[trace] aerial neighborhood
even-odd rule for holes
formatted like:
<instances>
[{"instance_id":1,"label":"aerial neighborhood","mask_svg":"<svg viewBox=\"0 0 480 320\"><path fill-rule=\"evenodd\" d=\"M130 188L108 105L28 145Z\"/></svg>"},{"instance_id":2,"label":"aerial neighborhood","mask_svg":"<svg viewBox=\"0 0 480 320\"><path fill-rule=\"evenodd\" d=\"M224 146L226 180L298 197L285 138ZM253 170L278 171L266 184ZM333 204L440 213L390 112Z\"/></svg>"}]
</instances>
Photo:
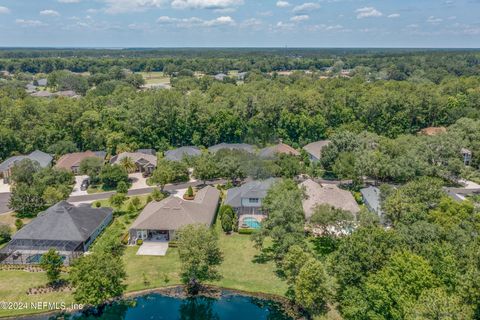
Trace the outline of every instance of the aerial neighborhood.
<instances>
[{"instance_id":1,"label":"aerial neighborhood","mask_svg":"<svg viewBox=\"0 0 480 320\"><path fill-rule=\"evenodd\" d=\"M48 302L60 299L75 307L59 310L68 314L81 304L83 309L115 313L126 297L148 296L145 303L167 294L170 298L190 297L179 302L184 313L210 310L205 301L222 302L231 290L240 297L252 296L257 309L279 319L408 319L478 319L480 295L478 280L480 276L480 77L478 52L386 52L288 49L282 50L199 50L194 57L181 50L106 50L0 51L0 153L0 301ZM0 316L17 316L50 310L0 310ZM437 308L460 317L437 316ZM44 54L44 59L24 58Z\"/></svg>"}]
</instances>

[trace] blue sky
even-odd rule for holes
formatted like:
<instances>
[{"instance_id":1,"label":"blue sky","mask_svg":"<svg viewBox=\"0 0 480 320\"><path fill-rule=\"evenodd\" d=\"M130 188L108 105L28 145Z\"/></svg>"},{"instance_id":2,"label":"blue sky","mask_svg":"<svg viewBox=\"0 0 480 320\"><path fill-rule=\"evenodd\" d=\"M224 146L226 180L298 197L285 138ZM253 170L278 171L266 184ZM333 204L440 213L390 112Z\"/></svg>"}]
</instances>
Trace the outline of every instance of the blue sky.
<instances>
[{"instance_id":1,"label":"blue sky","mask_svg":"<svg viewBox=\"0 0 480 320\"><path fill-rule=\"evenodd\" d=\"M268 47L290 46L294 47L480 47L480 0L280 0L35 0L0 0L0 46L87 47Z\"/></svg>"}]
</instances>

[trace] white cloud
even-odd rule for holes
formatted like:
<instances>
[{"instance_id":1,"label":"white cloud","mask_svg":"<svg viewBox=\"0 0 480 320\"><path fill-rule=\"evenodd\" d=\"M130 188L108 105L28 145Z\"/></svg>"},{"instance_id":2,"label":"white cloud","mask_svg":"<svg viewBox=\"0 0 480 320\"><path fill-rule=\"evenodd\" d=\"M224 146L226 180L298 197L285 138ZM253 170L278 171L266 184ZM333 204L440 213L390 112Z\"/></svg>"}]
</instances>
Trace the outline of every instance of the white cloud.
<instances>
[{"instance_id":1,"label":"white cloud","mask_svg":"<svg viewBox=\"0 0 480 320\"><path fill-rule=\"evenodd\" d=\"M81 1L79 0L56 0L60 3L78 3Z\"/></svg>"},{"instance_id":2,"label":"white cloud","mask_svg":"<svg viewBox=\"0 0 480 320\"><path fill-rule=\"evenodd\" d=\"M400 16L400 14L396 13L394 13L387 16L389 18L399 18Z\"/></svg>"},{"instance_id":3,"label":"white cloud","mask_svg":"<svg viewBox=\"0 0 480 320\"><path fill-rule=\"evenodd\" d=\"M250 19L245 20L239 25L242 27L247 28L251 27L252 28L257 28L263 25L263 24L262 20L254 18L250 18Z\"/></svg>"},{"instance_id":4,"label":"white cloud","mask_svg":"<svg viewBox=\"0 0 480 320\"><path fill-rule=\"evenodd\" d=\"M110 14L116 14L120 13L144 11L150 8L158 8L163 6L166 2L166 0L103 0L107 6L104 11Z\"/></svg>"},{"instance_id":5,"label":"white cloud","mask_svg":"<svg viewBox=\"0 0 480 320\"><path fill-rule=\"evenodd\" d=\"M371 17L379 17L383 15L382 13L373 7L364 7L356 10L357 15L357 19L359 19Z\"/></svg>"},{"instance_id":6,"label":"white cloud","mask_svg":"<svg viewBox=\"0 0 480 320\"><path fill-rule=\"evenodd\" d=\"M427 20L428 23L433 24L438 24L444 20L442 18L438 18L433 16L430 16Z\"/></svg>"},{"instance_id":7,"label":"white cloud","mask_svg":"<svg viewBox=\"0 0 480 320\"><path fill-rule=\"evenodd\" d=\"M41 21L37 20L30 20L20 19L16 19L15 22L16 24L27 27L32 27L45 26L46 24Z\"/></svg>"},{"instance_id":8,"label":"white cloud","mask_svg":"<svg viewBox=\"0 0 480 320\"><path fill-rule=\"evenodd\" d=\"M6 7L2 6L0 6L0 14L6 14L10 13L10 9Z\"/></svg>"},{"instance_id":9,"label":"white cloud","mask_svg":"<svg viewBox=\"0 0 480 320\"><path fill-rule=\"evenodd\" d=\"M276 4L277 7L283 8L291 6L291 4L287 1L277 1Z\"/></svg>"},{"instance_id":10,"label":"white cloud","mask_svg":"<svg viewBox=\"0 0 480 320\"><path fill-rule=\"evenodd\" d=\"M294 16L290 18L290 21L294 22L298 22L305 21L309 19L309 16L307 15L296 15L298 16Z\"/></svg>"},{"instance_id":11,"label":"white cloud","mask_svg":"<svg viewBox=\"0 0 480 320\"><path fill-rule=\"evenodd\" d=\"M280 29L292 29L296 26L295 25L294 23L285 23L280 21L280 22L277 23L276 27Z\"/></svg>"},{"instance_id":12,"label":"white cloud","mask_svg":"<svg viewBox=\"0 0 480 320\"><path fill-rule=\"evenodd\" d=\"M243 4L243 0L174 0L171 2L171 6L176 9L224 9L233 7L238 6Z\"/></svg>"},{"instance_id":13,"label":"white cloud","mask_svg":"<svg viewBox=\"0 0 480 320\"><path fill-rule=\"evenodd\" d=\"M233 18L229 16L223 16L210 20L205 20L197 17L183 18L177 18L166 16L162 16L157 19L157 24L168 25L174 25L177 27L189 28L194 27L204 27L227 26L232 26L236 24Z\"/></svg>"},{"instance_id":14,"label":"white cloud","mask_svg":"<svg viewBox=\"0 0 480 320\"><path fill-rule=\"evenodd\" d=\"M309 3L304 3L295 7L294 6L293 12L296 13L304 13L316 10L320 8L320 6L318 3L308 2Z\"/></svg>"},{"instance_id":15,"label":"white cloud","mask_svg":"<svg viewBox=\"0 0 480 320\"><path fill-rule=\"evenodd\" d=\"M58 12L54 10L42 10L41 12L40 10L40 15L49 16L60 16L59 12Z\"/></svg>"}]
</instances>

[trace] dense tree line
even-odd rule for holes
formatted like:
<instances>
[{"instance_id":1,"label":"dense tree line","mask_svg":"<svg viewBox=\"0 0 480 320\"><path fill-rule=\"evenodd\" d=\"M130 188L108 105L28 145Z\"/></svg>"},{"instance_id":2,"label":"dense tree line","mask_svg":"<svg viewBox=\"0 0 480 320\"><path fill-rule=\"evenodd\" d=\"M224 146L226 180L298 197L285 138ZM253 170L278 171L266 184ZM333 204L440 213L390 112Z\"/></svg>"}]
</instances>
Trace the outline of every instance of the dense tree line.
<instances>
[{"instance_id":1,"label":"dense tree line","mask_svg":"<svg viewBox=\"0 0 480 320\"><path fill-rule=\"evenodd\" d=\"M66 148L85 150L106 150L111 154L121 151L145 147L162 151L174 146L189 145L208 146L221 142L248 142L260 145L276 142L280 138L297 148L307 143L332 136L336 131L349 130L356 133L364 130L392 138L405 134L413 134L424 127L454 124L461 117L479 118L480 78L476 77L449 78L438 84L407 81L383 81L365 82L361 78L343 79L318 79L313 76L295 75L288 77L269 77L253 73L244 85L225 84L208 78L179 78L174 89L139 92L132 86L118 85L103 93L96 89L88 91L84 98L76 100L61 98L51 99L31 98L17 88L3 87L0 91L0 160L14 153L23 153L38 149L58 154Z\"/></svg>"}]
</instances>

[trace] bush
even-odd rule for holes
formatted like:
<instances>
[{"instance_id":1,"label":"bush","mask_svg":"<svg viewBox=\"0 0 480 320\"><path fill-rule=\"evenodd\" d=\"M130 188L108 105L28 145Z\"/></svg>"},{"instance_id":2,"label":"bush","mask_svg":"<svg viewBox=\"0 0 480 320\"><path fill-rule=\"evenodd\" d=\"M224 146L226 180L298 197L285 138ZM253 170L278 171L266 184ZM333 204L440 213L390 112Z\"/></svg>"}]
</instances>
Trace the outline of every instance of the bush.
<instances>
[{"instance_id":1,"label":"bush","mask_svg":"<svg viewBox=\"0 0 480 320\"><path fill-rule=\"evenodd\" d=\"M22 220L17 218L15 221L15 226L17 230L17 231L21 229L24 225L23 221Z\"/></svg>"},{"instance_id":2,"label":"bush","mask_svg":"<svg viewBox=\"0 0 480 320\"><path fill-rule=\"evenodd\" d=\"M137 245L141 246L143 244L143 240L142 239L138 239L136 243Z\"/></svg>"},{"instance_id":3,"label":"bush","mask_svg":"<svg viewBox=\"0 0 480 320\"><path fill-rule=\"evenodd\" d=\"M95 203L95 207L98 208L102 207L101 206L101 202L100 201L96 201Z\"/></svg>"},{"instance_id":4,"label":"bush","mask_svg":"<svg viewBox=\"0 0 480 320\"><path fill-rule=\"evenodd\" d=\"M128 192L128 186L126 182L124 181L120 181L117 186L117 191L118 193L127 194Z\"/></svg>"},{"instance_id":5,"label":"bush","mask_svg":"<svg viewBox=\"0 0 480 320\"><path fill-rule=\"evenodd\" d=\"M105 188L109 188L113 189L117 187L119 183L123 181L123 182L128 183L128 174L125 168L118 165L107 165L102 168L99 175L101 181L104 185Z\"/></svg>"},{"instance_id":6,"label":"bush","mask_svg":"<svg viewBox=\"0 0 480 320\"><path fill-rule=\"evenodd\" d=\"M11 237L11 229L8 225L4 224L0 224L0 243L4 243L10 241Z\"/></svg>"},{"instance_id":7,"label":"bush","mask_svg":"<svg viewBox=\"0 0 480 320\"><path fill-rule=\"evenodd\" d=\"M252 234L257 232L257 229L247 228L240 228L238 231L239 234L245 234L247 235Z\"/></svg>"}]
</instances>

